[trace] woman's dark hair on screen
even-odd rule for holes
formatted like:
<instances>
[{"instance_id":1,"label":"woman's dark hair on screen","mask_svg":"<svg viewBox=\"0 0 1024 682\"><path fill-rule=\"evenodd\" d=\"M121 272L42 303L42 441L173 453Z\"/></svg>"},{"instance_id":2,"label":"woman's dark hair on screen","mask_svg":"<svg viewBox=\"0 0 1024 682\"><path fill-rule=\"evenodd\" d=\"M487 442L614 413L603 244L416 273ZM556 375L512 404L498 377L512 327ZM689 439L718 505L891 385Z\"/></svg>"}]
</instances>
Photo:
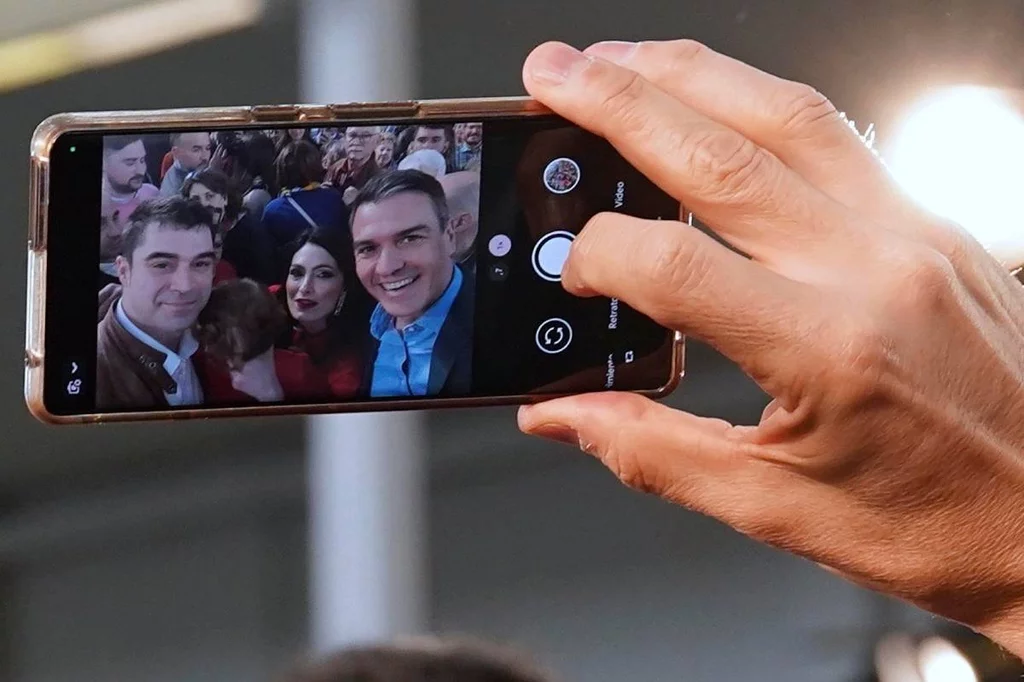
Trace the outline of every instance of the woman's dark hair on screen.
<instances>
[{"instance_id":1,"label":"woman's dark hair on screen","mask_svg":"<svg viewBox=\"0 0 1024 682\"><path fill-rule=\"evenodd\" d=\"M290 142L283 147L276 160L275 165L278 183L282 189L291 189L302 188L313 183L322 182L325 174L322 163L322 154L319 148L312 143L305 140L300 140L296 142Z\"/></svg>"},{"instance_id":2,"label":"woman's dark hair on screen","mask_svg":"<svg viewBox=\"0 0 1024 682\"><path fill-rule=\"evenodd\" d=\"M212 168L207 167L189 173L183 183L180 192L183 197L190 198L191 188L197 185L202 185L214 193L225 197L226 204L223 218L227 221L233 221L238 217L242 209L242 198L235 186L234 180L222 172Z\"/></svg>"},{"instance_id":3,"label":"woman's dark hair on screen","mask_svg":"<svg viewBox=\"0 0 1024 682\"><path fill-rule=\"evenodd\" d=\"M263 184L272 197L280 195L281 187L278 182L275 164L277 153L273 139L261 132L256 132L249 135L245 143L247 162L247 171L254 178L258 177L262 180Z\"/></svg>"},{"instance_id":4,"label":"woman's dark hair on screen","mask_svg":"<svg viewBox=\"0 0 1024 682\"><path fill-rule=\"evenodd\" d=\"M345 301L339 312L328 319L328 333L331 337L331 348L341 348L359 346L367 342L370 315L375 302L362 286L356 274L352 240L348 229L317 228L308 230L289 246L285 269L279 280L287 283L293 257L304 245L311 244L321 247L335 260L343 281ZM287 310L286 287L282 287L280 293L282 302ZM298 323L289 315L293 328Z\"/></svg>"}]
</instances>

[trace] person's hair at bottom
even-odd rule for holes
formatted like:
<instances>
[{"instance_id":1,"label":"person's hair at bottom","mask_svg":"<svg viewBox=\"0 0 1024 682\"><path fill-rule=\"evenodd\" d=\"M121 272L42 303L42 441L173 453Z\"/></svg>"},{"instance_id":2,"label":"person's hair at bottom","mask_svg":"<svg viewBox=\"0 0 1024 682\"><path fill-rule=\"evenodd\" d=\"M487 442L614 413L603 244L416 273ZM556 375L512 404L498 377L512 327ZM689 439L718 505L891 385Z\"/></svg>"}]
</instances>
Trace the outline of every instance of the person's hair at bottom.
<instances>
[{"instance_id":1,"label":"person's hair at bottom","mask_svg":"<svg viewBox=\"0 0 1024 682\"><path fill-rule=\"evenodd\" d=\"M221 283L214 287L208 303L198 317L195 336L210 355L226 362L237 360L247 362L269 350L287 326L287 317L278 300L266 289L251 279L239 279Z\"/></svg>"},{"instance_id":2,"label":"person's hair at bottom","mask_svg":"<svg viewBox=\"0 0 1024 682\"><path fill-rule=\"evenodd\" d=\"M348 648L323 658L313 660L297 667L284 677L279 682L553 682L554 678L518 653L474 640L423 638L393 644Z\"/></svg>"}]
</instances>

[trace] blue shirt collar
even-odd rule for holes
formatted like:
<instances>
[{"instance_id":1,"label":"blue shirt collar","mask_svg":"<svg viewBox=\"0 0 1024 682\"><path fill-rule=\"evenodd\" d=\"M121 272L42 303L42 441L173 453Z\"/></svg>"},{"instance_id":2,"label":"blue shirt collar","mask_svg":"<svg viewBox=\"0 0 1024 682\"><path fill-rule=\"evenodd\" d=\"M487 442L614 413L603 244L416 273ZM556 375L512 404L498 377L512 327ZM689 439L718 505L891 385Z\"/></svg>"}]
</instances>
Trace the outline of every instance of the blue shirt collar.
<instances>
[{"instance_id":1,"label":"blue shirt collar","mask_svg":"<svg viewBox=\"0 0 1024 682\"><path fill-rule=\"evenodd\" d=\"M457 296L463 281L463 275L458 265L453 265L453 275L450 283L442 295L416 320L407 327L417 326L424 330L435 334L439 333ZM386 332L395 328L395 318L385 311L382 305L378 303L371 316L370 325L371 334L379 341Z\"/></svg>"}]
</instances>

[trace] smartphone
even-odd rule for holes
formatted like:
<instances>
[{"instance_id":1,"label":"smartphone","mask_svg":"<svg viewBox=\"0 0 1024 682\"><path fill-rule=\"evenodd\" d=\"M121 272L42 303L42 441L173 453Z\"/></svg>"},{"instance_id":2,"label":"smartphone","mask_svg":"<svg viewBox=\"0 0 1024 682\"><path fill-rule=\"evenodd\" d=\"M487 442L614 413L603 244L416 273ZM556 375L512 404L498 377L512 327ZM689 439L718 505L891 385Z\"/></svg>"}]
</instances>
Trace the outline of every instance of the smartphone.
<instances>
[{"instance_id":1,"label":"smartphone","mask_svg":"<svg viewBox=\"0 0 1024 682\"><path fill-rule=\"evenodd\" d=\"M607 141L568 122L527 97L321 105L262 106L56 115L39 124L32 141L25 399L33 416L52 424L396 410L513 404L590 391L622 390L660 398L675 389L683 374L684 339L615 299L573 297L560 284L562 268L572 242L589 219L600 211L618 211L648 219L685 220L685 209L625 161Z\"/></svg>"}]
</instances>

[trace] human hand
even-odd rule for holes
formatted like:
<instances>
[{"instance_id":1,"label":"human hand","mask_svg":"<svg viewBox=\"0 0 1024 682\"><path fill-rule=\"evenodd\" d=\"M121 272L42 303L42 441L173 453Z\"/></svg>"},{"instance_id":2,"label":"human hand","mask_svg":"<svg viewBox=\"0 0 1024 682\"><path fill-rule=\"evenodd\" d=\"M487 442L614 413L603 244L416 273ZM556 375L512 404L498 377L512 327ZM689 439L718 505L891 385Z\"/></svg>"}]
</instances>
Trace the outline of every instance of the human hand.
<instances>
[{"instance_id":1,"label":"human hand","mask_svg":"<svg viewBox=\"0 0 1024 682\"><path fill-rule=\"evenodd\" d=\"M960 228L922 210L900 192L878 159L828 100L813 89L768 75L688 40L664 43L599 43L582 54L558 43L539 46L524 65L524 83L531 94L554 111L608 139L625 157L749 259L685 224L605 214L594 217L574 243L561 280L577 296L614 296L667 326L704 340L734 361L773 398L757 426L740 426L687 414L629 393L576 395L520 409L522 430L580 446L603 462L626 484L720 519L756 539L814 560L850 579L969 625L1023 655L1024 651L1024 288Z\"/></svg>"},{"instance_id":2,"label":"human hand","mask_svg":"<svg viewBox=\"0 0 1024 682\"><path fill-rule=\"evenodd\" d=\"M212 156L209 163L209 167L230 175L229 170L230 162L232 158L225 147L222 145L217 147Z\"/></svg>"},{"instance_id":3,"label":"human hand","mask_svg":"<svg viewBox=\"0 0 1024 682\"><path fill-rule=\"evenodd\" d=\"M343 200L346 205L351 205L355 200L359 193L359 190L353 186L349 186L344 190L343 195Z\"/></svg>"},{"instance_id":4,"label":"human hand","mask_svg":"<svg viewBox=\"0 0 1024 682\"><path fill-rule=\"evenodd\" d=\"M274 349L272 348L243 364L240 369L231 369L232 386L237 390L251 396L261 402L277 402L282 400L284 396L282 387L276 373L274 358Z\"/></svg>"}]
</instances>

